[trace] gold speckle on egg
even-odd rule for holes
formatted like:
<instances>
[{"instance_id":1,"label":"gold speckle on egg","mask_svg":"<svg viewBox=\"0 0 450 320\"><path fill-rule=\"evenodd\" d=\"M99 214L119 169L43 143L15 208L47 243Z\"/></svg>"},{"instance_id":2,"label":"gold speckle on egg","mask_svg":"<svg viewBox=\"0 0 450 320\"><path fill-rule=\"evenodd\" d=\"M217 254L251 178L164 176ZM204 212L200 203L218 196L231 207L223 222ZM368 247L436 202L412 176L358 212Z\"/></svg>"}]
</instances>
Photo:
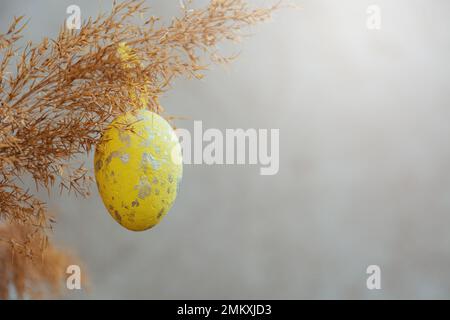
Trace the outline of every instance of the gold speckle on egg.
<instances>
[{"instance_id":1,"label":"gold speckle on egg","mask_svg":"<svg viewBox=\"0 0 450 320\"><path fill-rule=\"evenodd\" d=\"M95 162L95 170L97 171L101 169L103 165L103 161L101 160L99 160Z\"/></svg>"},{"instance_id":2,"label":"gold speckle on egg","mask_svg":"<svg viewBox=\"0 0 450 320\"><path fill-rule=\"evenodd\" d=\"M140 199L144 199L151 194L151 185L148 181L143 175L140 179L139 185L136 186L136 187L138 191L138 196Z\"/></svg>"},{"instance_id":3,"label":"gold speckle on egg","mask_svg":"<svg viewBox=\"0 0 450 320\"><path fill-rule=\"evenodd\" d=\"M137 199L132 202L132 207L138 207L139 206L139 202Z\"/></svg>"},{"instance_id":4,"label":"gold speckle on egg","mask_svg":"<svg viewBox=\"0 0 450 320\"><path fill-rule=\"evenodd\" d=\"M125 153L126 154L122 154L120 157L120 158L123 163L127 163L129 160L129 154Z\"/></svg>"}]
</instances>

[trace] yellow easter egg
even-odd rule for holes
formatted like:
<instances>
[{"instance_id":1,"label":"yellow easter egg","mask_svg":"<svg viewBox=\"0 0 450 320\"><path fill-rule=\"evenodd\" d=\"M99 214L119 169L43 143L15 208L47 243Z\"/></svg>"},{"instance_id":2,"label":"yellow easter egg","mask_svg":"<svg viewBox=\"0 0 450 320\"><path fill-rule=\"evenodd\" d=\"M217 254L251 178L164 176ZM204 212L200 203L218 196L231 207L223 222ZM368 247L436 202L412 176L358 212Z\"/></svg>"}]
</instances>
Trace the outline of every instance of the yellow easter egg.
<instances>
[{"instance_id":1,"label":"yellow easter egg","mask_svg":"<svg viewBox=\"0 0 450 320\"><path fill-rule=\"evenodd\" d=\"M173 129L168 122L155 113L143 109L123 114L115 119L105 130L96 148L94 160L95 174L98 190L107 209L113 218L120 224L129 230L140 231L148 229L156 225L172 206L176 198L182 175L182 160L180 143Z\"/></svg>"}]
</instances>

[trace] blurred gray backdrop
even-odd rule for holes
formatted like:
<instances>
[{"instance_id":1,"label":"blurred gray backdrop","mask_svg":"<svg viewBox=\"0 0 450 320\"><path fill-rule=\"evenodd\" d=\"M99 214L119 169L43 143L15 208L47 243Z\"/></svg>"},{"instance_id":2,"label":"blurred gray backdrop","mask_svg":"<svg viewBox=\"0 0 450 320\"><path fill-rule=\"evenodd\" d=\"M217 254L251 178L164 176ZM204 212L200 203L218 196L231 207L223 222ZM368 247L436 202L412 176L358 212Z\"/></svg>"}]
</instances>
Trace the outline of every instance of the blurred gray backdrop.
<instances>
[{"instance_id":1,"label":"blurred gray backdrop","mask_svg":"<svg viewBox=\"0 0 450 320\"><path fill-rule=\"evenodd\" d=\"M450 119L450 18L450 2L445 0L296 0L303 9L278 11L271 22L251 30L254 35L235 47L241 58L227 68L214 67L202 81L179 80L161 102L169 113L191 118L177 122L177 126L191 128L193 120L203 120L204 128L280 128L280 172L274 176L260 176L258 166L186 166L179 196L172 210L156 228L141 233L129 232L118 225L105 210L94 185L92 196L86 200L69 197L52 197L50 207L59 214L56 236L60 244L69 247L84 260L91 282L90 291L68 292L66 298L209 299L246 298L351 298L364 299L387 298L450 298ZM111 1L67 0L1 0L0 5L0 26L4 30L14 15L24 14L31 18L25 36L36 41L47 35L54 36L66 17L66 7L71 4L80 5L83 18L110 9ZM154 14L168 20L179 13L179 1L149 1ZM382 290L366 289L366 267L372 264L380 265L382 272ZM381 31L368 30L366 8L375 3L382 9ZM250 1L260 5L271 1Z\"/></svg>"}]
</instances>

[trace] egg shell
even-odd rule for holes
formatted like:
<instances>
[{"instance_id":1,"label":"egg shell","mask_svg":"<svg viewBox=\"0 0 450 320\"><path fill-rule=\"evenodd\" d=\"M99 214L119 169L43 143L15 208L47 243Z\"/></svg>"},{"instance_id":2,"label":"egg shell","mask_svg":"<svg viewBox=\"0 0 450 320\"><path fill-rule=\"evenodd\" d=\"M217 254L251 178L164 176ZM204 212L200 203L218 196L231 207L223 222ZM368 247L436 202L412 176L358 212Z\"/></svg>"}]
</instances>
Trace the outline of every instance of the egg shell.
<instances>
[{"instance_id":1,"label":"egg shell","mask_svg":"<svg viewBox=\"0 0 450 320\"><path fill-rule=\"evenodd\" d=\"M98 189L107 210L118 223L129 230L140 231L148 229L156 225L172 206L177 196L182 176L183 169L182 164L181 147L175 132L168 122L155 113L143 109L129 112L117 117L105 130L96 148L94 159L95 175Z\"/></svg>"}]
</instances>

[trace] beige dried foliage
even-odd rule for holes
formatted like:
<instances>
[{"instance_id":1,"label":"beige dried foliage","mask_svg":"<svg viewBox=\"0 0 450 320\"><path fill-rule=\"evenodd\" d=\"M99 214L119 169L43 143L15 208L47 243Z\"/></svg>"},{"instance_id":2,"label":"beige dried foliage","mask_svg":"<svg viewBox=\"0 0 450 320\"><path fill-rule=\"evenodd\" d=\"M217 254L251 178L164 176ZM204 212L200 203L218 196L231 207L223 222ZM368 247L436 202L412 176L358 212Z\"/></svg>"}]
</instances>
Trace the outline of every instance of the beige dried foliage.
<instances>
[{"instance_id":1,"label":"beige dried foliage","mask_svg":"<svg viewBox=\"0 0 450 320\"><path fill-rule=\"evenodd\" d=\"M0 299L8 299L11 295L11 289L13 288L18 298L36 298L57 296L62 292L64 283L63 281L67 267L75 263L79 264L76 258L65 250L64 252L59 250L52 245L48 243L47 238L39 234L39 230L23 224L9 224L7 225L0 225L0 237L4 239L9 239L7 245L0 245ZM82 273L82 282L85 286L86 280Z\"/></svg>"},{"instance_id":2,"label":"beige dried foliage","mask_svg":"<svg viewBox=\"0 0 450 320\"><path fill-rule=\"evenodd\" d=\"M62 190L85 196L89 194L88 187L92 180L84 166L74 166L74 158L92 151L104 128L116 116L124 112L142 107L140 101L146 100L146 108L160 114L163 110L157 99L169 88L173 79L180 76L199 78L211 62L227 63L230 59L219 54L216 46L223 41L240 41L242 29L268 19L279 4L263 9L252 9L244 0L213 0L205 7L200 9L182 8L182 14L166 26L155 16L144 17L149 13L143 2L131 0L114 4L111 12L86 21L79 31L62 28L55 39L44 39L36 45L28 41L24 47L19 47L21 32L26 26L22 17L15 18L8 31L0 36L0 259L0 297L7 298L9 285L15 287L20 296L48 292L37 288L46 287L54 293L65 276L64 271L70 258L49 244L49 233L54 223L44 204L24 187L20 177L30 175L38 188L52 189L56 185ZM129 61L125 64L117 49L125 44L129 49Z\"/></svg>"}]
</instances>

